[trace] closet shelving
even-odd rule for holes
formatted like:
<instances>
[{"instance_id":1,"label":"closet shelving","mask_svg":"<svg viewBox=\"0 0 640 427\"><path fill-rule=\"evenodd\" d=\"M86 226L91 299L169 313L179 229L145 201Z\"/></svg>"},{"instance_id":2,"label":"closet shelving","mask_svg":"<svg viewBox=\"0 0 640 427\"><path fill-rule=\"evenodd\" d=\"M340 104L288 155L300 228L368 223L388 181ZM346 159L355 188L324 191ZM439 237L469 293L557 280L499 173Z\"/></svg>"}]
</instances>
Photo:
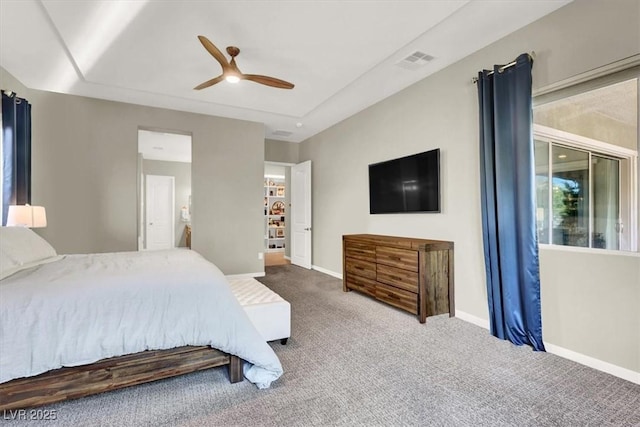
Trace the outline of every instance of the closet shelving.
<instances>
[{"instance_id":1,"label":"closet shelving","mask_svg":"<svg viewBox=\"0 0 640 427\"><path fill-rule=\"evenodd\" d=\"M285 224L286 220L285 211L285 183L284 179L270 178L265 177L264 194L265 235L265 246L267 252L279 252L284 251L285 243Z\"/></svg>"}]
</instances>

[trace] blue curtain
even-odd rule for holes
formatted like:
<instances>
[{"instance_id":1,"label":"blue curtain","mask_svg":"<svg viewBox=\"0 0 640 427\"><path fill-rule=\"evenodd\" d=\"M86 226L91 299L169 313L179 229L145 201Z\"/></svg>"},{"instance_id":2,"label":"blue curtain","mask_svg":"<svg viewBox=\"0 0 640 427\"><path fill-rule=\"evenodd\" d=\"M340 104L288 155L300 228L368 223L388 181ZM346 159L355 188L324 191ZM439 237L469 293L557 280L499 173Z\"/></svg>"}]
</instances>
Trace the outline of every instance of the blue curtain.
<instances>
[{"instance_id":1,"label":"blue curtain","mask_svg":"<svg viewBox=\"0 0 640 427\"><path fill-rule=\"evenodd\" d=\"M19 98L14 94L8 95L2 91L2 130L3 134L2 149L3 174L2 179L2 226L6 224L9 205L23 205L31 202L31 106L25 99Z\"/></svg>"},{"instance_id":2,"label":"blue curtain","mask_svg":"<svg viewBox=\"0 0 640 427\"><path fill-rule=\"evenodd\" d=\"M540 351L544 351L541 320L538 248L535 218L536 207L534 149L532 134L532 79L531 74L532 60L528 54L521 54L511 67L495 66L493 71L481 71L477 81L480 117L480 145L481 199L485 264L491 333L499 338L508 340L517 345L527 344Z\"/></svg>"}]
</instances>

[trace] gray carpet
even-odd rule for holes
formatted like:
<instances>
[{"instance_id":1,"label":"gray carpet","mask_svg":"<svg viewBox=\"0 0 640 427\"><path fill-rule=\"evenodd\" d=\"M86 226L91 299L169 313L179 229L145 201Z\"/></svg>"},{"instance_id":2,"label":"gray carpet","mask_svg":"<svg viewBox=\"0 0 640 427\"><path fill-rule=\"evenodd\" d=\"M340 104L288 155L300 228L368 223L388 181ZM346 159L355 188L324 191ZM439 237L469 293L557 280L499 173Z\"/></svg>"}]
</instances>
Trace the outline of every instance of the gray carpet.
<instances>
[{"instance_id":1,"label":"gray carpet","mask_svg":"<svg viewBox=\"0 0 640 427\"><path fill-rule=\"evenodd\" d=\"M214 369L42 408L56 411L57 421L35 424L80 426L396 426L640 426L640 386L547 353L539 353L491 337L486 330L447 315L428 318L426 324L420 324L415 317L353 292L343 294L341 281L323 274L293 266L267 267L267 275L260 280L292 303L292 337L287 345L272 344L286 372L269 390L259 390L250 383L229 384L225 369ZM3 420L8 426L22 423Z\"/></svg>"}]
</instances>

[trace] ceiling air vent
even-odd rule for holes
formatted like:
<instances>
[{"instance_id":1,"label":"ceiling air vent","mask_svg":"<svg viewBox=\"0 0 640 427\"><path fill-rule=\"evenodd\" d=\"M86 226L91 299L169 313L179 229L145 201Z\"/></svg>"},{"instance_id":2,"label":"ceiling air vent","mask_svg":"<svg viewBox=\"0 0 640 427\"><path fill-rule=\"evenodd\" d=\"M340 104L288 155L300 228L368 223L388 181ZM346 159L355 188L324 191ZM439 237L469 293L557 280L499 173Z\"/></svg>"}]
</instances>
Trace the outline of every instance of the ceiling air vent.
<instances>
[{"instance_id":1,"label":"ceiling air vent","mask_svg":"<svg viewBox=\"0 0 640 427\"><path fill-rule=\"evenodd\" d=\"M276 130L271 133L276 136L287 137L291 136L293 133L294 132L283 130Z\"/></svg>"},{"instance_id":2,"label":"ceiling air vent","mask_svg":"<svg viewBox=\"0 0 640 427\"><path fill-rule=\"evenodd\" d=\"M421 67L426 64L430 61L434 59L434 57L420 51L416 51L411 54L405 58L396 63L397 66L407 69L411 70L415 70Z\"/></svg>"}]
</instances>

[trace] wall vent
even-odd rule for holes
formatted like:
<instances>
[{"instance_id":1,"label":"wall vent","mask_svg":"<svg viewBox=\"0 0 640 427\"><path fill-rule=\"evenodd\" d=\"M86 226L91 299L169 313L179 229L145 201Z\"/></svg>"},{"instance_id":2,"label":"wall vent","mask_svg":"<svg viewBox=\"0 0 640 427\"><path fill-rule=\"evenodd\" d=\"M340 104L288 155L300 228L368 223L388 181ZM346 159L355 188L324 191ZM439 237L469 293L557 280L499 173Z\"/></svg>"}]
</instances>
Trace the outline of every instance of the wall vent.
<instances>
[{"instance_id":1,"label":"wall vent","mask_svg":"<svg viewBox=\"0 0 640 427\"><path fill-rule=\"evenodd\" d=\"M294 132L283 130L276 130L272 132L272 135L284 137L288 137L292 135L293 133Z\"/></svg>"},{"instance_id":2,"label":"wall vent","mask_svg":"<svg viewBox=\"0 0 640 427\"><path fill-rule=\"evenodd\" d=\"M411 70L415 70L425 65L430 61L434 59L434 57L423 52L419 51L416 51L396 63L397 66L407 69Z\"/></svg>"}]
</instances>

